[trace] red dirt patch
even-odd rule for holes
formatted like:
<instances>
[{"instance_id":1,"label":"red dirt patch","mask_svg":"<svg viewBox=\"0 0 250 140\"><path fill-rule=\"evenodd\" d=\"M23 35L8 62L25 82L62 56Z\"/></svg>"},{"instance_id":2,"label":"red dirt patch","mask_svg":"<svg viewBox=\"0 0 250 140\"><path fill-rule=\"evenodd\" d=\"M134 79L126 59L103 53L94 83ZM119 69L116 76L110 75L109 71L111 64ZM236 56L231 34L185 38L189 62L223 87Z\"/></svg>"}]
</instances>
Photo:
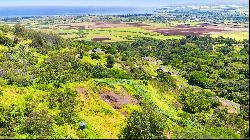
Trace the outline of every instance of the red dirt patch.
<instances>
[{"instance_id":1,"label":"red dirt patch","mask_svg":"<svg viewBox=\"0 0 250 140\"><path fill-rule=\"evenodd\" d=\"M84 94L85 92L86 91L82 88L78 87L77 89L76 87L76 91L79 93L80 93Z\"/></svg>"},{"instance_id":2,"label":"red dirt patch","mask_svg":"<svg viewBox=\"0 0 250 140\"><path fill-rule=\"evenodd\" d=\"M138 104L138 101L131 96L131 95L126 92L122 92L122 94L120 95L117 94L112 91L107 91L109 92L101 92L101 95L100 95L102 99L106 102L110 103L113 107L115 109L122 109L124 105L131 104Z\"/></svg>"},{"instance_id":3,"label":"red dirt patch","mask_svg":"<svg viewBox=\"0 0 250 140\"><path fill-rule=\"evenodd\" d=\"M202 35L216 33L225 31L225 26L219 27L215 27L208 23L201 23L195 26L191 26L188 24L183 24L167 28L158 28L152 31L163 34L164 35L196 35Z\"/></svg>"},{"instance_id":4,"label":"red dirt patch","mask_svg":"<svg viewBox=\"0 0 250 140\"><path fill-rule=\"evenodd\" d=\"M76 90L77 92L86 96L88 96L88 94L85 89L81 88L82 87L77 87Z\"/></svg>"}]
</instances>

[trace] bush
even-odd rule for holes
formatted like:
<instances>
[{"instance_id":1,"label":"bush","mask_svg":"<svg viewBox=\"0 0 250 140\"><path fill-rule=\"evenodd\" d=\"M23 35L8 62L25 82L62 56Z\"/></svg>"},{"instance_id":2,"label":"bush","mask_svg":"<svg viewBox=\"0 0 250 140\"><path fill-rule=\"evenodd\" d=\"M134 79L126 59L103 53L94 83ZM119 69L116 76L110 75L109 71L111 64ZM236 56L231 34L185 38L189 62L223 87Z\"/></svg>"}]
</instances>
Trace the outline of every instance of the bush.
<instances>
[{"instance_id":1,"label":"bush","mask_svg":"<svg viewBox=\"0 0 250 140\"><path fill-rule=\"evenodd\" d=\"M39 138L47 138L50 134L52 132L52 128L51 130L53 120L52 116L50 116L46 110L41 110L43 111L36 112L32 112L25 118L25 122L22 126L22 134L26 134L35 135Z\"/></svg>"},{"instance_id":2,"label":"bush","mask_svg":"<svg viewBox=\"0 0 250 140\"><path fill-rule=\"evenodd\" d=\"M106 63L107 68L112 68L114 66L115 62L114 56L110 55L107 57L107 65Z\"/></svg>"},{"instance_id":3,"label":"bush","mask_svg":"<svg viewBox=\"0 0 250 140\"><path fill-rule=\"evenodd\" d=\"M232 47L227 46L223 46L219 48L218 47L218 51L224 54L225 55L231 52L232 51Z\"/></svg>"},{"instance_id":4,"label":"bush","mask_svg":"<svg viewBox=\"0 0 250 140\"><path fill-rule=\"evenodd\" d=\"M203 88L207 88L214 84L214 81L208 78L207 77L207 73L203 71L195 71L191 73L189 77L189 84L194 85L195 85L199 86Z\"/></svg>"},{"instance_id":5,"label":"bush","mask_svg":"<svg viewBox=\"0 0 250 140\"><path fill-rule=\"evenodd\" d=\"M166 126L165 123L164 116L159 113L149 110L145 109L145 111L134 111L131 116L127 119L125 128L123 128L120 138L127 139L164 139L166 138L164 133L165 127Z\"/></svg>"},{"instance_id":6,"label":"bush","mask_svg":"<svg viewBox=\"0 0 250 140\"><path fill-rule=\"evenodd\" d=\"M176 81L170 74L163 72L158 72L158 76L157 76L159 81L162 82L166 83L167 85L171 87L176 88Z\"/></svg>"},{"instance_id":7,"label":"bush","mask_svg":"<svg viewBox=\"0 0 250 140\"><path fill-rule=\"evenodd\" d=\"M206 129L202 128L184 128L186 129L179 128L175 130L174 131L174 138L177 139L239 139L240 137L239 135L232 130L228 128L224 128L220 127L218 128L210 128Z\"/></svg>"},{"instance_id":8,"label":"bush","mask_svg":"<svg viewBox=\"0 0 250 140\"><path fill-rule=\"evenodd\" d=\"M96 59L96 60L100 59L100 56L98 54L94 53L92 54L91 55L91 59Z\"/></svg>"},{"instance_id":9,"label":"bush","mask_svg":"<svg viewBox=\"0 0 250 140\"><path fill-rule=\"evenodd\" d=\"M219 106L219 102L214 100L208 92L202 91L195 93L191 91L186 91L188 92L182 92L180 96L179 97L181 101L184 105L184 106L183 110L189 113L195 113L204 111L208 111L213 108L217 108L215 107Z\"/></svg>"},{"instance_id":10,"label":"bush","mask_svg":"<svg viewBox=\"0 0 250 140\"><path fill-rule=\"evenodd\" d=\"M75 109L79 102L78 101L77 97L77 93L68 88L67 88L63 90L56 89L52 90L49 96L49 107L52 108L56 108L60 110L59 117L58 115L57 121L60 124L66 123L75 122L77 117L77 113L76 113Z\"/></svg>"}]
</instances>

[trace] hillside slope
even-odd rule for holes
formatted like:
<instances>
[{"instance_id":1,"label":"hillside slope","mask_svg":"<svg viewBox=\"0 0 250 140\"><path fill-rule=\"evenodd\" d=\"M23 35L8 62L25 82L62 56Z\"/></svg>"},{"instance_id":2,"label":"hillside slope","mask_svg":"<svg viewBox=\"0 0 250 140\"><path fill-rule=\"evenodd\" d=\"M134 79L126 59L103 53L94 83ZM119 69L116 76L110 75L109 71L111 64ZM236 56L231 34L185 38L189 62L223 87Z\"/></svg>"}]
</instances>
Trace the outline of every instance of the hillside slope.
<instances>
[{"instance_id":1,"label":"hillside slope","mask_svg":"<svg viewBox=\"0 0 250 140\"><path fill-rule=\"evenodd\" d=\"M27 30L17 24L15 27L1 26L0 33L0 138L121 138L248 138L248 110L249 106L248 85L249 78L248 59L249 44L245 41L239 42L231 39L203 37L186 37L185 39L165 40L166 41L144 38L132 42L100 43L65 40L56 35ZM83 123L87 125L83 130L79 125Z\"/></svg>"}]
</instances>

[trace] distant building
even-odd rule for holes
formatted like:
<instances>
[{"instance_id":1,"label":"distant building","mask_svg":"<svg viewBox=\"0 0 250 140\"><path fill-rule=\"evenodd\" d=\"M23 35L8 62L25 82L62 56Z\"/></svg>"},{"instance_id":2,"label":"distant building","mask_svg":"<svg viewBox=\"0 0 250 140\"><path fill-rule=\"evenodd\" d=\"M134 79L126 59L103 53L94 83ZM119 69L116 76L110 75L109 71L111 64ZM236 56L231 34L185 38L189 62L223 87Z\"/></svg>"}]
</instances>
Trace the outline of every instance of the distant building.
<instances>
[{"instance_id":1,"label":"distant building","mask_svg":"<svg viewBox=\"0 0 250 140\"><path fill-rule=\"evenodd\" d=\"M43 29L50 29L48 25L41 25L40 28Z\"/></svg>"},{"instance_id":2,"label":"distant building","mask_svg":"<svg viewBox=\"0 0 250 140\"><path fill-rule=\"evenodd\" d=\"M100 53L104 53L104 51L102 49L98 48L94 49L93 48L93 52Z\"/></svg>"}]
</instances>

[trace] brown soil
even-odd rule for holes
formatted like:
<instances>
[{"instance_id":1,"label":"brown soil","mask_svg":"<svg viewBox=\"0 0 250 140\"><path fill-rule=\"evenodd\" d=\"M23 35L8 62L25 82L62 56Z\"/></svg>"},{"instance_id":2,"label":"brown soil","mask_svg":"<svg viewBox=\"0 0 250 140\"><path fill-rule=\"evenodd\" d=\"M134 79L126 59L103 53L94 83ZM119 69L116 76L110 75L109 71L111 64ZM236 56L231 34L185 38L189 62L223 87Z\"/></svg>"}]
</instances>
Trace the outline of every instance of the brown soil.
<instances>
[{"instance_id":1,"label":"brown soil","mask_svg":"<svg viewBox=\"0 0 250 140\"><path fill-rule=\"evenodd\" d=\"M88 95L85 89L78 87L76 89L77 92L86 96L88 96Z\"/></svg>"},{"instance_id":2,"label":"brown soil","mask_svg":"<svg viewBox=\"0 0 250 140\"><path fill-rule=\"evenodd\" d=\"M116 93L112 91L107 91L109 92L101 92L100 96L101 96L102 99L106 102L107 102L112 105L114 109L122 109L123 107L124 106L128 104L138 104L138 101L132 97L129 93L123 91L119 96L117 93Z\"/></svg>"},{"instance_id":3,"label":"brown soil","mask_svg":"<svg viewBox=\"0 0 250 140\"><path fill-rule=\"evenodd\" d=\"M223 108L227 108L228 109L228 113L238 113L237 109L241 108L240 107L240 105L236 103L232 102L228 100L221 99L220 103L221 101L221 107Z\"/></svg>"}]
</instances>

